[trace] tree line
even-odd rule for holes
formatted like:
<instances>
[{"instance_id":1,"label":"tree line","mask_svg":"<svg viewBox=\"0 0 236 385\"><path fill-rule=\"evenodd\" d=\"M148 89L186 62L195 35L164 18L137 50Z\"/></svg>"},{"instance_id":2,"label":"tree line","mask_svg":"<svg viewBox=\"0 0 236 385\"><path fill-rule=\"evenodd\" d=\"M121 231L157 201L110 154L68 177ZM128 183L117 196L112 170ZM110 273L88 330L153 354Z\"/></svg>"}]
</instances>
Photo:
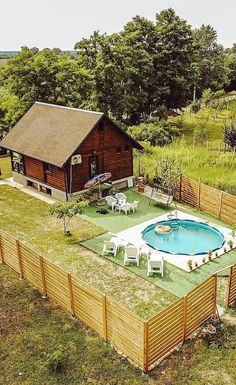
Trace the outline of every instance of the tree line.
<instances>
[{"instance_id":1,"label":"tree line","mask_svg":"<svg viewBox=\"0 0 236 385\"><path fill-rule=\"evenodd\" d=\"M74 47L75 53L64 52L57 48L40 50L36 48L23 47L19 52L0 67L0 135L9 130L35 101L40 101L68 106L102 111L109 115L124 126L132 126L147 122L151 119L162 119L174 111L183 108L192 101L194 89L196 93L196 98L200 98L204 90L209 88L214 92L221 89L228 91L236 89L236 44L230 49L225 49L217 41L217 32L209 25L203 25L197 30L178 16L173 9L169 8L156 15L155 21L151 21L143 17L137 16L127 23L121 32L108 35L95 31L89 38L85 38L76 43Z\"/></svg>"}]
</instances>

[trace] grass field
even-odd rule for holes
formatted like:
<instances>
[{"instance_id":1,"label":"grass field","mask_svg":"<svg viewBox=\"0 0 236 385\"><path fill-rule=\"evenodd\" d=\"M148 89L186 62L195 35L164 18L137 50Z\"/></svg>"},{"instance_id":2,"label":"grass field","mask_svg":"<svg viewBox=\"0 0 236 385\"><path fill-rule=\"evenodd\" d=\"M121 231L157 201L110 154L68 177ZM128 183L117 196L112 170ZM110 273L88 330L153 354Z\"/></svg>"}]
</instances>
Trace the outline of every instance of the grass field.
<instances>
[{"instance_id":1,"label":"grass field","mask_svg":"<svg viewBox=\"0 0 236 385\"><path fill-rule=\"evenodd\" d=\"M197 114L191 114L187 111L177 118L170 118L171 121L179 120L181 117L182 125L181 131L182 133L181 138L176 139L172 145L163 147L152 147L146 143L141 143L145 146L145 151L141 156L141 171L151 179L156 175L156 169L159 161L168 158L179 165L183 173L187 176L197 180L201 178L203 182L212 186L236 195L236 153L229 152L223 153L223 130L224 124L236 115L236 101L228 102L227 108L219 110L213 108L205 107ZM199 126L199 122L203 119L207 120L209 132L208 141L205 140L203 144L193 144L193 140L194 130ZM138 167L138 157L135 158L135 172L137 175ZM219 145L221 142L221 151L219 151Z\"/></svg>"},{"instance_id":2,"label":"grass field","mask_svg":"<svg viewBox=\"0 0 236 385\"><path fill-rule=\"evenodd\" d=\"M71 272L97 289L110 296L137 312L141 316L148 317L154 314L176 300L175 296L159 287L145 281L119 266L114 264L106 259L102 258L80 245L81 241L98 236L107 231L81 218L75 218L71 224L72 237L64 237L62 223L55 218L47 215L47 204L32 197L16 189L6 186L0 186L0 228L4 229L14 236L26 242L26 244L52 261L67 271Z\"/></svg>"},{"instance_id":3,"label":"grass field","mask_svg":"<svg viewBox=\"0 0 236 385\"><path fill-rule=\"evenodd\" d=\"M235 363L236 355L236 318L233 314L230 319L231 325L225 324L218 334L209 338L197 338L188 341L179 352L171 355L158 367L146 375L135 368L125 359L118 355L110 345L105 343L96 333L87 328L79 321L74 320L58 306L50 301L42 300L38 292L33 289L26 281L20 280L17 274L4 265L0 265L0 327L1 333L0 356L0 383L6 385L86 385L90 384L103 385L234 385L236 381ZM61 369L55 370L48 364L48 358L60 356Z\"/></svg>"}]
</instances>

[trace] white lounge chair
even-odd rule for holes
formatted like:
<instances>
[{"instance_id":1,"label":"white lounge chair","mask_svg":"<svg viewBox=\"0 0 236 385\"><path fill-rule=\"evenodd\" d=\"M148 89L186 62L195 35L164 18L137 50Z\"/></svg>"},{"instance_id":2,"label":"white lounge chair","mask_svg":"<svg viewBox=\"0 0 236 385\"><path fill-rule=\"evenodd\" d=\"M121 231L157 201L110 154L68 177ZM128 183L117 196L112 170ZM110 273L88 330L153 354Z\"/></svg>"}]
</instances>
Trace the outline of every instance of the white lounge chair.
<instances>
[{"instance_id":1,"label":"white lounge chair","mask_svg":"<svg viewBox=\"0 0 236 385\"><path fill-rule=\"evenodd\" d=\"M157 256L156 254L152 255L152 253L148 258L148 271L147 275L150 276L150 273L157 273L161 275L161 277L163 277L164 271L164 264L163 257L161 256Z\"/></svg>"},{"instance_id":2,"label":"white lounge chair","mask_svg":"<svg viewBox=\"0 0 236 385\"><path fill-rule=\"evenodd\" d=\"M122 205L126 204L127 200L127 198L125 194L121 193L117 193L115 196L118 201L118 205Z\"/></svg>"},{"instance_id":3,"label":"white lounge chair","mask_svg":"<svg viewBox=\"0 0 236 385\"><path fill-rule=\"evenodd\" d=\"M138 267L139 265L139 259L140 257L139 248L135 246L127 246L125 250L124 257L124 265L125 267L126 263L136 263Z\"/></svg>"},{"instance_id":4,"label":"white lounge chair","mask_svg":"<svg viewBox=\"0 0 236 385\"><path fill-rule=\"evenodd\" d=\"M109 206L113 209L112 210L114 209L117 203L117 199L112 196L106 196L105 198L108 205Z\"/></svg>"},{"instance_id":5,"label":"white lounge chair","mask_svg":"<svg viewBox=\"0 0 236 385\"><path fill-rule=\"evenodd\" d=\"M103 256L106 253L110 253L114 255L115 257L117 254L117 246L114 242L108 241L104 241L103 249L102 254Z\"/></svg>"}]
</instances>

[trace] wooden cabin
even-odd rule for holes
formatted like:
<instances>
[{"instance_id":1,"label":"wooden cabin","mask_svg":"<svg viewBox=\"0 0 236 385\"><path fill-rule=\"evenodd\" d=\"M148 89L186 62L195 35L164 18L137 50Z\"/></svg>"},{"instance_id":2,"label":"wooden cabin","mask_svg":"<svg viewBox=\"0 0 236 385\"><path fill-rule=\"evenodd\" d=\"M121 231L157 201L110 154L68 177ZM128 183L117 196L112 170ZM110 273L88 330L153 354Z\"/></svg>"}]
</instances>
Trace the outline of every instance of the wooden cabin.
<instances>
[{"instance_id":1,"label":"wooden cabin","mask_svg":"<svg viewBox=\"0 0 236 385\"><path fill-rule=\"evenodd\" d=\"M143 150L142 146L131 137L109 118L101 112L95 112L49 104L36 102L0 143L0 146L10 151L12 163L13 180L21 184L31 186L60 200L67 201L82 192L86 181L99 174L109 171L112 175L112 183L118 183L129 184L133 175L133 148Z\"/></svg>"}]
</instances>

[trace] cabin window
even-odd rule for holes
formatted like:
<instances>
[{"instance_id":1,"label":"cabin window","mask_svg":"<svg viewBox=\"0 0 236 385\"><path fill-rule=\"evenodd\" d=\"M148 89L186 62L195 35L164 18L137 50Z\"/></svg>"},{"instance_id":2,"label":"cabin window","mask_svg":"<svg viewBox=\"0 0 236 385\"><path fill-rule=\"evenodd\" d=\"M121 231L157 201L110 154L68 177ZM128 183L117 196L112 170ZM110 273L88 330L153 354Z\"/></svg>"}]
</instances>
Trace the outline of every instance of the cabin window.
<instances>
[{"instance_id":1,"label":"cabin window","mask_svg":"<svg viewBox=\"0 0 236 385\"><path fill-rule=\"evenodd\" d=\"M50 164L46 163L43 164L44 173L48 175L51 175L52 173L52 168Z\"/></svg>"},{"instance_id":2,"label":"cabin window","mask_svg":"<svg viewBox=\"0 0 236 385\"><path fill-rule=\"evenodd\" d=\"M117 147L117 151L116 151L118 155L121 154L121 147Z\"/></svg>"},{"instance_id":3,"label":"cabin window","mask_svg":"<svg viewBox=\"0 0 236 385\"><path fill-rule=\"evenodd\" d=\"M125 145L124 148L124 152L128 153L130 148L128 145Z\"/></svg>"},{"instance_id":4,"label":"cabin window","mask_svg":"<svg viewBox=\"0 0 236 385\"><path fill-rule=\"evenodd\" d=\"M24 168L23 159L22 155L14 152L12 154L12 170L17 173L24 175Z\"/></svg>"}]
</instances>

